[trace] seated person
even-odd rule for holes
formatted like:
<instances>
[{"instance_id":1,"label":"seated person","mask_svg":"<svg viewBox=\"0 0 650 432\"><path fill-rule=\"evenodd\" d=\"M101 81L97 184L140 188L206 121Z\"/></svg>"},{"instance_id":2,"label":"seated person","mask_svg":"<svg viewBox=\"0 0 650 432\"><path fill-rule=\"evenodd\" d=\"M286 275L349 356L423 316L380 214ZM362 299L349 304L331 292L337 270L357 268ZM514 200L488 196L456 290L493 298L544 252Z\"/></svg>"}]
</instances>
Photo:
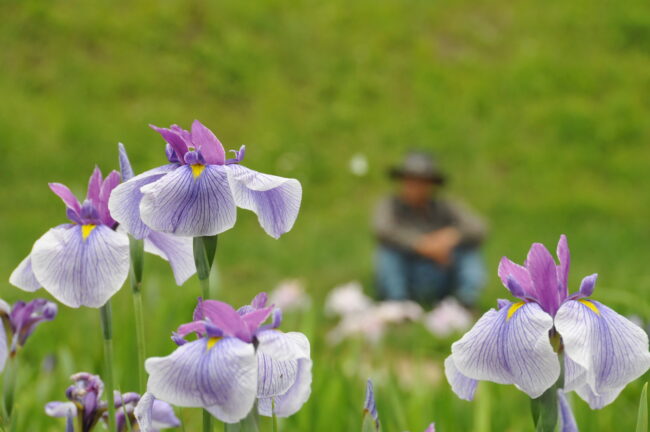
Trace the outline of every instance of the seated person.
<instances>
[{"instance_id":1,"label":"seated person","mask_svg":"<svg viewBox=\"0 0 650 432\"><path fill-rule=\"evenodd\" d=\"M429 305L451 294L467 307L473 307L484 284L485 271L479 248L485 236L486 228L482 220L467 209L438 195L446 179L431 156L422 152L410 152L406 157L401 166L391 169L391 176L399 182L397 194L386 198L380 202L375 211L373 224L378 243L376 262L376 275L379 298L387 300L413 300Z\"/></svg>"}]
</instances>

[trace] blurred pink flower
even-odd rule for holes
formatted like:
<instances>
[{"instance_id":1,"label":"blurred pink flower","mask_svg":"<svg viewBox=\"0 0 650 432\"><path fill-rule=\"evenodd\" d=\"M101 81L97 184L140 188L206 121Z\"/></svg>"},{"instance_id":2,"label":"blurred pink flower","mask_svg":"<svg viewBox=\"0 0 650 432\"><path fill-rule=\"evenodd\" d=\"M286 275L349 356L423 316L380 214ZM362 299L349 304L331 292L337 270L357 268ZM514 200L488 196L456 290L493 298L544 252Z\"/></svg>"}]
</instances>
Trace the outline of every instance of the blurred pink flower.
<instances>
[{"instance_id":1,"label":"blurred pink flower","mask_svg":"<svg viewBox=\"0 0 650 432\"><path fill-rule=\"evenodd\" d=\"M372 307L373 303L372 299L364 294L362 286L358 281L353 281L333 288L330 292L327 297L325 304L325 309L327 314L333 316L342 316L364 312Z\"/></svg>"},{"instance_id":2,"label":"blurred pink flower","mask_svg":"<svg viewBox=\"0 0 650 432\"><path fill-rule=\"evenodd\" d=\"M461 306L459 302L453 298L446 298L433 310L424 316L423 321L426 328L433 334L439 337L446 337L457 332L463 332L469 329L473 323L473 318L471 314L468 310Z\"/></svg>"},{"instance_id":3,"label":"blurred pink flower","mask_svg":"<svg viewBox=\"0 0 650 432\"><path fill-rule=\"evenodd\" d=\"M290 279L281 281L270 295L270 302L284 311L299 310L305 310L310 308L311 304L311 297L306 292L303 283L298 279Z\"/></svg>"}]
</instances>

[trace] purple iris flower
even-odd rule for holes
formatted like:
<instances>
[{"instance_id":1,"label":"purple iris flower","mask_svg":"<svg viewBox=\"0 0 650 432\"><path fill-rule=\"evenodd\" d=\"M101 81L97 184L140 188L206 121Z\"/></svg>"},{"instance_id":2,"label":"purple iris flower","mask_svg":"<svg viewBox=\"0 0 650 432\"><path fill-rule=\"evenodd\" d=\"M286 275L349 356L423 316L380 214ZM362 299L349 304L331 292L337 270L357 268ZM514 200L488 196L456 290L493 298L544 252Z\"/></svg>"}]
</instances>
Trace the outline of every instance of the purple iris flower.
<instances>
[{"instance_id":1,"label":"purple iris flower","mask_svg":"<svg viewBox=\"0 0 650 432\"><path fill-rule=\"evenodd\" d=\"M1 299L0 302L0 372L4 369L7 358L15 356L20 348L24 346L28 338L41 322L53 320L57 313L57 305L44 299L36 299L27 303L20 301L16 302L12 307ZM7 342L7 335L12 339Z\"/></svg>"},{"instance_id":2,"label":"purple iris flower","mask_svg":"<svg viewBox=\"0 0 650 432\"><path fill-rule=\"evenodd\" d=\"M597 274L584 277L578 292L569 295L567 285L570 257L567 239L562 234L557 247L559 266L545 247L538 243L532 245L524 266L518 265L504 257L500 263L498 273L503 283L519 301L498 300L498 310L492 309L484 314L469 332L451 346L452 354L445 360L445 371L452 388L460 398L469 400L473 398L478 379L505 384L513 384L533 398L539 397L560 378L560 354L564 354L564 391L575 391L595 410L612 402L629 382L641 376L650 366L647 334L639 327L603 304L589 298L594 289Z\"/></svg>"},{"instance_id":3,"label":"purple iris flower","mask_svg":"<svg viewBox=\"0 0 650 432\"><path fill-rule=\"evenodd\" d=\"M139 400L135 408L134 413L141 432L156 432L163 428L179 426L180 422L176 417L170 405L165 402L158 400L150 393L145 393Z\"/></svg>"},{"instance_id":4,"label":"purple iris flower","mask_svg":"<svg viewBox=\"0 0 650 432\"><path fill-rule=\"evenodd\" d=\"M255 212L262 227L270 236L277 238L291 229L296 219L300 206L302 191L300 183L296 180L256 172L239 164L244 157L245 151L243 145L233 159L227 159L222 144L212 132L196 119L189 132L176 125L167 128L151 127L162 135L167 143L166 152L169 164L142 173L116 188L109 203L112 215L136 238L142 238L151 230L191 237L216 235L234 227L237 206Z\"/></svg>"},{"instance_id":5,"label":"purple iris flower","mask_svg":"<svg viewBox=\"0 0 650 432\"><path fill-rule=\"evenodd\" d=\"M77 419L80 432L91 432L99 422L107 422L108 411L106 402L102 398L104 386L99 376L82 372L73 375L71 378L75 383L66 390L67 402L49 402L45 407L46 414L52 417L66 417L69 431L74 431L74 420ZM129 393L121 394L116 391L114 395L114 399L116 410L116 423L118 432L125 432L130 425L132 429L136 424L136 407L141 399L140 395L136 393ZM176 417L171 406L164 402L151 400L152 407L151 420L153 427L144 431L155 432L160 429L176 427L180 425L180 421Z\"/></svg>"},{"instance_id":6,"label":"purple iris flower","mask_svg":"<svg viewBox=\"0 0 650 432\"><path fill-rule=\"evenodd\" d=\"M210 300L200 300L194 312L193 321L179 327L173 338L179 346L170 356L147 359L145 366L149 376L147 390L157 398L179 406L204 408L223 422L235 423L243 419L251 410L257 399L259 415L285 417L296 413L308 399L311 391L311 363L309 342L303 334L295 332L283 333L277 329L281 322L281 312L272 306L266 307L267 295L263 293L257 296L251 304L236 310L226 303ZM192 332L199 338L190 342L184 338ZM273 317L270 324L263 324L269 317Z\"/></svg>"},{"instance_id":7,"label":"purple iris flower","mask_svg":"<svg viewBox=\"0 0 650 432\"><path fill-rule=\"evenodd\" d=\"M98 167L90 177L86 199L82 205L67 187L58 183L49 183L50 189L65 202L70 222L51 229L35 242L31 252L10 275L10 283L26 291L31 292L43 287L59 301L70 307L101 307L121 288L129 272L129 237L113 218L108 208L109 197L120 181L120 174L113 170L104 180ZM195 272L191 240L160 233L148 232L144 249L170 261L177 283L181 284ZM120 160L127 163L122 169L131 169L125 153L121 153Z\"/></svg>"}]
</instances>

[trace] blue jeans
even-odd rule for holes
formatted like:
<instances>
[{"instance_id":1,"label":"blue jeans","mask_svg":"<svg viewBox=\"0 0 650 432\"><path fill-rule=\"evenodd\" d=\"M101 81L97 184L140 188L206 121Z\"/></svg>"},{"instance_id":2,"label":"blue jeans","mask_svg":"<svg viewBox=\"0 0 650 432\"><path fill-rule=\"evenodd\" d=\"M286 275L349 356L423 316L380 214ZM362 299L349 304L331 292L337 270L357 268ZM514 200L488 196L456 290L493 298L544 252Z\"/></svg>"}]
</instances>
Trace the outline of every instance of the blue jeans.
<instances>
[{"instance_id":1,"label":"blue jeans","mask_svg":"<svg viewBox=\"0 0 650 432\"><path fill-rule=\"evenodd\" d=\"M416 254L381 245L378 249L376 259L376 275L379 298L389 300L414 300L424 304L431 304L449 295L453 295L462 303L468 306L473 306L477 300L485 281L485 267L481 254L477 248L457 248L454 252L454 259L450 266L444 267L431 260Z\"/></svg>"}]
</instances>

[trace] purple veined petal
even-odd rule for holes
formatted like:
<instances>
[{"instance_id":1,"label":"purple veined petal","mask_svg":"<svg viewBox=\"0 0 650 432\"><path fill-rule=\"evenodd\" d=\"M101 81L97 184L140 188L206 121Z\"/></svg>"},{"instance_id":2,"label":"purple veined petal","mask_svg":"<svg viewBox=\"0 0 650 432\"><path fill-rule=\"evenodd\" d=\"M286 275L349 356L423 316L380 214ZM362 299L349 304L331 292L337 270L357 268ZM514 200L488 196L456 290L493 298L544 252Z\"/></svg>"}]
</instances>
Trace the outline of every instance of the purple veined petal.
<instances>
[{"instance_id":1,"label":"purple veined petal","mask_svg":"<svg viewBox=\"0 0 650 432\"><path fill-rule=\"evenodd\" d=\"M75 417L77 414L77 410L76 405L72 402L64 402L55 401L45 404L45 412L48 416L57 418L66 417Z\"/></svg>"},{"instance_id":2,"label":"purple veined petal","mask_svg":"<svg viewBox=\"0 0 650 432\"><path fill-rule=\"evenodd\" d=\"M81 209L81 206L78 200L68 187L60 183L49 183L48 185L53 192L62 199L68 208L79 214Z\"/></svg>"},{"instance_id":3,"label":"purple veined petal","mask_svg":"<svg viewBox=\"0 0 650 432\"><path fill-rule=\"evenodd\" d=\"M511 278L515 280L522 289L527 297L536 298L536 294L528 269L513 262L506 257L502 257L498 269L498 275L502 281L503 285L508 288L508 282Z\"/></svg>"},{"instance_id":4,"label":"purple veined petal","mask_svg":"<svg viewBox=\"0 0 650 432\"><path fill-rule=\"evenodd\" d=\"M236 206L228 184L226 170L223 166L211 165L205 167L198 177L194 178L193 169L189 166L182 166L158 180L141 188L143 195L140 205L140 214L143 222L154 230L187 237L208 236L216 235L233 227L236 219Z\"/></svg>"},{"instance_id":5,"label":"purple veined petal","mask_svg":"<svg viewBox=\"0 0 650 432\"><path fill-rule=\"evenodd\" d=\"M558 282L560 301L562 301L568 296L568 276L570 265L570 252L566 235L562 234L560 237L557 247L556 253L560 263L556 269L556 273Z\"/></svg>"},{"instance_id":6,"label":"purple veined petal","mask_svg":"<svg viewBox=\"0 0 650 432\"><path fill-rule=\"evenodd\" d=\"M380 423L376 406L373 383L371 379L368 379L366 385L366 391L363 409L363 424L362 429L367 429L366 423L367 425L370 421L371 428L378 432L380 431ZM370 415L370 418L366 417Z\"/></svg>"},{"instance_id":7,"label":"purple veined petal","mask_svg":"<svg viewBox=\"0 0 650 432\"><path fill-rule=\"evenodd\" d=\"M586 385L586 369L581 366L575 362L569 357L565 355L563 356L564 360L564 383L563 388L565 392L573 391Z\"/></svg>"},{"instance_id":8,"label":"purple veined petal","mask_svg":"<svg viewBox=\"0 0 650 432\"><path fill-rule=\"evenodd\" d=\"M558 380L560 373L559 360L550 343L548 333L553 326L553 319L535 303L519 303L512 304L497 311L492 309L484 314L469 332L451 346L453 364L462 375L475 380L485 380L503 384L513 384L532 398L537 398Z\"/></svg>"},{"instance_id":9,"label":"purple veined petal","mask_svg":"<svg viewBox=\"0 0 650 432\"><path fill-rule=\"evenodd\" d=\"M204 318L208 320L227 335L236 337L246 342L251 342L252 338L252 334L249 329L246 323L233 307L226 303L214 300L201 300L200 305Z\"/></svg>"},{"instance_id":10,"label":"purple veined petal","mask_svg":"<svg viewBox=\"0 0 650 432\"><path fill-rule=\"evenodd\" d=\"M579 293L581 297L588 297L592 295L594 290L598 275L599 274L593 274L587 276L582 279L581 284L579 289Z\"/></svg>"},{"instance_id":11,"label":"purple veined petal","mask_svg":"<svg viewBox=\"0 0 650 432\"><path fill-rule=\"evenodd\" d=\"M264 308L266 305L268 301L268 296L266 292L260 292L253 298L251 302L251 306L256 309Z\"/></svg>"},{"instance_id":12,"label":"purple veined petal","mask_svg":"<svg viewBox=\"0 0 650 432\"><path fill-rule=\"evenodd\" d=\"M108 203L111 193L120 183L120 174L116 171L111 171L102 184L99 197L99 202L96 206L101 222L111 228L115 223L109 211Z\"/></svg>"},{"instance_id":13,"label":"purple veined petal","mask_svg":"<svg viewBox=\"0 0 650 432\"><path fill-rule=\"evenodd\" d=\"M287 417L297 412L308 399L311 391L311 365L309 340L302 334L297 332L283 333L278 331L270 330L260 332L257 336L259 343L257 350L258 368L258 380L257 395L259 399L258 404L258 410L261 415L269 416L273 415L272 403L275 398L275 414L279 417Z\"/></svg>"},{"instance_id":14,"label":"purple veined petal","mask_svg":"<svg viewBox=\"0 0 650 432\"><path fill-rule=\"evenodd\" d=\"M141 432L156 432L160 429L176 427L180 426L180 421L175 415L172 407L168 403L156 399L152 394L147 392L141 398L135 408L134 413Z\"/></svg>"},{"instance_id":15,"label":"purple veined petal","mask_svg":"<svg viewBox=\"0 0 650 432\"><path fill-rule=\"evenodd\" d=\"M592 409L597 409L612 401L628 383L645 373L650 366L650 354L648 350L648 336L640 327L601 303L585 299L566 301L555 316L555 327L562 337L565 353L574 362L585 370L584 383L595 397L590 397L586 389L577 388L577 392L581 397L585 396Z\"/></svg>"},{"instance_id":16,"label":"purple veined petal","mask_svg":"<svg viewBox=\"0 0 650 432\"><path fill-rule=\"evenodd\" d=\"M87 194L86 199L95 204L99 203L102 183L102 175L101 170L96 165L89 180Z\"/></svg>"},{"instance_id":17,"label":"purple veined petal","mask_svg":"<svg viewBox=\"0 0 650 432\"><path fill-rule=\"evenodd\" d=\"M240 165L227 165L228 179L237 206L252 211L257 214L260 225L271 237L278 238L292 228L299 212L302 195L302 186L298 180L280 177L256 172Z\"/></svg>"},{"instance_id":18,"label":"purple veined petal","mask_svg":"<svg viewBox=\"0 0 650 432\"><path fill-rule=\"evenodd\" d=\"M163 138L173 149L176 154L179 161L183 160L186 152L188 151L187 143L180 134L176 131L171 129L161 128L150 124L149 126L154 130L159 133L160 133Z\"/></svg>"},{"instance_id":19,"label":"purple veined petal","mask_svg":"<svg viewBox=\"0 0 650 432\"><path fill-rule=\"evenodd\" d=\"M154 231L150 231L144 242L144 250L149 253L155 254L168 261L173 271L176 283L180 286L190 277L197 272L193 256L192 238L175 236Z\"/></svg>"},{"instance_id":20,"label":"purple veined petal","mask_svg":"<svg viewBox=\"0 0 650 432\"><path fill-rule=\"evenodd\" d=\"M194 120L191 127L191 138L195 147L200 150L207 163L210 164L223 165L225 162L225 152L223 146L213 132L197 120Z\"/></svg>"},{"instance_id":21,"label":"purple veined petal","mask_svg":"<svg viewBox=\"0 0 650 432\"><path fill-rule=\"evenodd\" d=\"M119 142L118 145L119 164L122 182L125 182L129 180L134 177L134 172L131 165L129 158L123 143Z\"/></svg>"},{"instance_id":22,"label":"purple veined petal","mask_svg":"<svg viewBox=\"0 0 650 432\"><path fill-rule=\"evenodd\" d=\"M140 216L140 205L143 195L140 190L143 186L161 179L164 176L178 167L177 165L169 164L142 173L126 182L119 185L112 191L109 199L108 206L112 218L119 222L131 235L138 239L144 239L152 230L144 224Z\"/></svg>"},{"instance_id":23,"label":"purple veined petal","mask_svg":"<svg viewBox=\"0 0 650 432\"><path fill-rule=\"evenodd\" d=\"M474 398L478 382L477 380L471 379L459 372L454 363L453 357L451 355L445 359L444 366L446 378L455 394L461 399L468 401L470 401Z\"/></svg>"},{"instance_id":24,"label":"purple veined petal","mask_svg":"<svg viewBox=\"0 0 650 432\"><path fill-rule=\"evenodd\" d=\"M599 409L608 405L617 399L621 392L623 391L624 387L620 387L611 391L605 391L601 390L599 394L593 392L589 385L585 385L580 387L575 390L578 395L585 401L587 402L592 409Z\"/></svg>"},{"instance_id":25,"label":"purple veined petal","mask_svg":"<svg viewBox=\"0 0 650 432\"><path fill-rule=\"evenodd\" d=\"M4 369L8 355L9 350L7 338L7 332L4 326L4 320L0 319L0 371L1 373Z\"/></svg>"},{"instance_id":26,"label":"purple veined petal","mask_svg":"<svg viewBox=\"0 0 650 432\"><path fill-rule=\"evenodd\" d=\"M9 282L13 285L25 291L33 292L39 289L41 285L36 278L32 270L31 255L28 255L10 275Z\"/></svg>"},{"instance_id":27,"label":"purple veined petal","mask_svg":"<svg viewBox=\"0 0 650 432\"><path fill-rule=\"evenodd\" d=\"M557 389L558 399L558 406L560 415L559 417L560 423L559 432L578 432L578 428L574 417L573 412L566 398L565 393L562 389Z\"/></svg>"},{"instance_id":28,"label":"purple veined petal","mask_svg":"<svg viewBox=\"0 0 650 432\"><path fill-rule=\"evenodd\" d=\"M129 269L129 241L125 234L114 231L103 225L96 226L84 241L82 234L82 227L77 225L61 225L50 230L35 243L31 253L32 267L37 280L60 302L70 307L86 306L91 307L100 307L114 294L119 290L126 279Z\"/></svg>"},{"instance_id":29,"label":"purple veined petal","mask_svg":"<svg viewBox=\"0 0 650 432\"><path fill-rule=\"evenodd\" d=\"M220 340L210 348L206 338L185 344L179 347L168 357L148 358L144 365L149 375L147 390L157 398L177 406L188 407L203 407L220 420L229 423L235 423L244 418L251 410L255 401L257 384L257 361L253 345L228 337Z\"/></svg>"},{"instance_id":30,"label":"purple veined petal","mask_svg":"<svg viewBox=\"0 0 650 432\"><path fill-rule=\"evenodd\" d=\"M555 261L550 253L542 243L534 243L531 247L527 257L526 264L536 293L534 297L545 311L554 317L560 303L560 297L558 287L557 271Z\"/></svg>"},{"instance_id":31,"label":"purple veined petal","mask_svg":"<svg viewBox=\"0 0 650 432\"><path fill-rule=\"evenodd\" d=\"M177 330L176 335L182 338L191 333L196 333L200 338L206 334L206 328L205 321L193 321L179 326Z\"/></svg>"}]
</instances>

